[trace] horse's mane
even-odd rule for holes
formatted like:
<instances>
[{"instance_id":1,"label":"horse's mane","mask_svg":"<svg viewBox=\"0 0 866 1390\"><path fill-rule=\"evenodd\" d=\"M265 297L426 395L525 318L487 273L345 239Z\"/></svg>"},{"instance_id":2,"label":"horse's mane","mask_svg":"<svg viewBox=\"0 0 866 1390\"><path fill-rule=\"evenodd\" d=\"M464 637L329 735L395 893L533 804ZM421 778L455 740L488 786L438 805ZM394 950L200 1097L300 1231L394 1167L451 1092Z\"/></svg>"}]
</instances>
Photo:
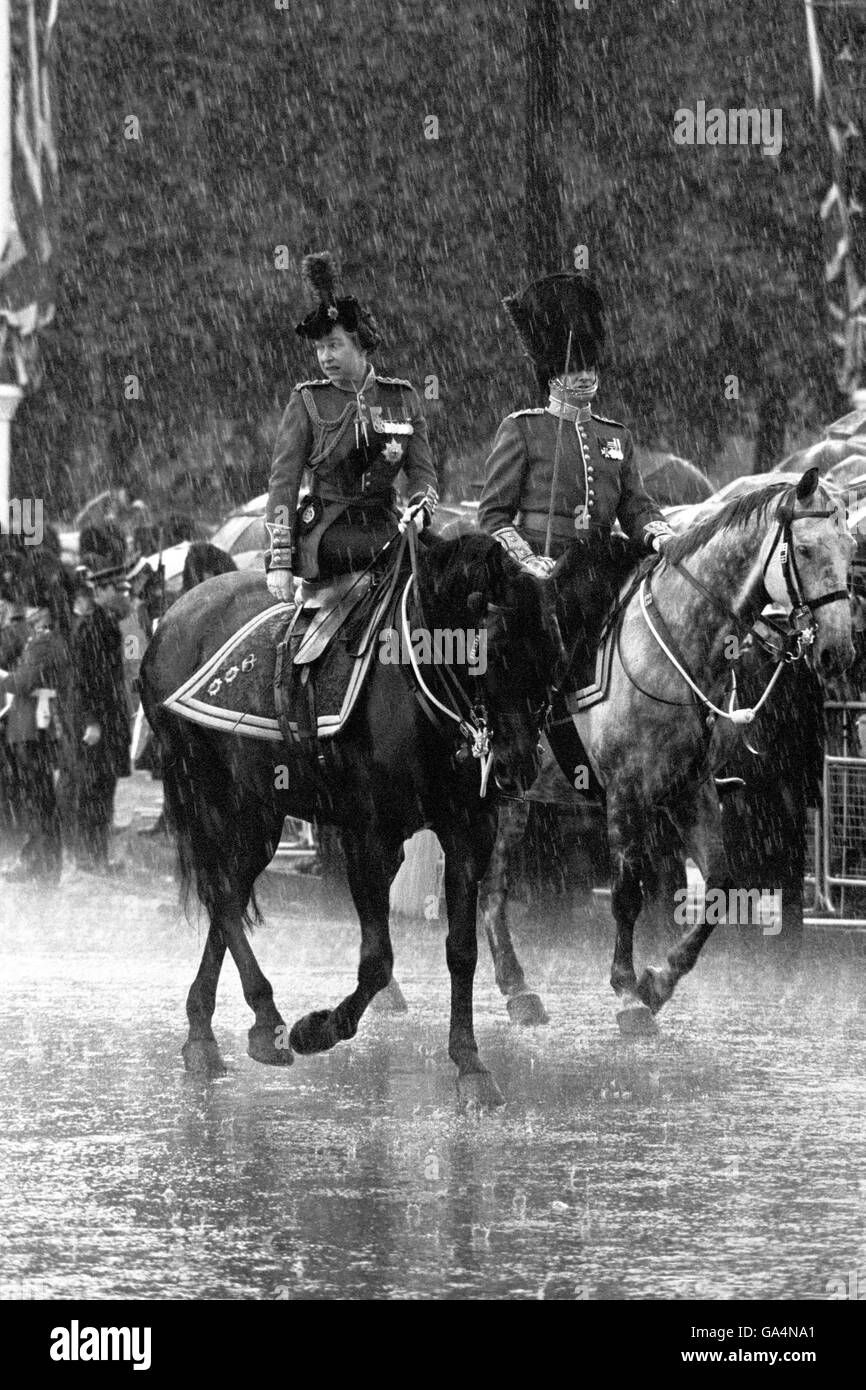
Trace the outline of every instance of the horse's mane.
<instances>
[{"instance_id":1,"label":"horse's mane","mask_svg":"<svg viewBox=\"0 0 866 1390\"><path fill-rule=\"evenodd\" d=\"M494 572L492 565L500 572L514 576L520 574L520 566L504 549L495 538L484 533L472 531L446 539L437 536L426 537L419 551L420 566L422 578L440 598L453 602L461 600L474 591L486 592L490 588Z\"/></svg>"},{"instance_id":2,"label":"horse's mane","mask_svg":"<svg viewBox=\"0 0 866 1390\"><path fill-rule=\"evenodd\" d=\"M788 482L777 482L730 500L718 510L707 515L665 546L665 556L675 563L687 558L717 535L723 532L742 529L752 520L760 521L767 520L772 507L793 485Z\"/></svg>"}]
</instances>

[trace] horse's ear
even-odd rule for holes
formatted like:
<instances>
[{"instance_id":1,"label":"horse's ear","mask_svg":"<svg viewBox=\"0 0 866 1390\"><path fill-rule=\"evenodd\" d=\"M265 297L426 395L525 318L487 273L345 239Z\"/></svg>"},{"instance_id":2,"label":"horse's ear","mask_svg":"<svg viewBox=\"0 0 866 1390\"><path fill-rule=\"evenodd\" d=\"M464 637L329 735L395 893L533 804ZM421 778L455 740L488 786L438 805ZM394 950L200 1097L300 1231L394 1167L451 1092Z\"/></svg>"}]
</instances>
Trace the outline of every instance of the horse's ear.
<instances>
[{"instance_id":1,"label":"horse's ear","mask_svg":"<svg viewBox=\"0 0 866 1390\"><path fill-rule=\"evenodd\" d=\"M818 467L814 466L806 470L801 477L796 487L796 497L798 501L802 503L811 498L817 487L820 474Z\"/></svg>"}]
</instances>

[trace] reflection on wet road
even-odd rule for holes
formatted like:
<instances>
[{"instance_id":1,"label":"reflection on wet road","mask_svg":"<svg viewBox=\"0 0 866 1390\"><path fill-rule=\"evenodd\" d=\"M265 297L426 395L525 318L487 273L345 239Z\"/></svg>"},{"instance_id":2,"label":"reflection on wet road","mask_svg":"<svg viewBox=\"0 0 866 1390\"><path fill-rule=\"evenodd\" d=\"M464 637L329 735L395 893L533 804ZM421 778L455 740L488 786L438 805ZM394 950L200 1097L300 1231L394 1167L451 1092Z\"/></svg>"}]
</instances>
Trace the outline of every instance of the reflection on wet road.
<instances>
[{"instance_id":1,"label":"reflection on wet road","mask_svg":"<svg viewBox=\"0 0 866 1390\"><path fill-rule=\"evenodd\" d=\"M768 969L760 945L749 955L719 934L663 1016L662 1036L653 1043L618 1038L608 990L608 931L524 929L520 936L530 974L552 1014L549 1027L525 1032L510 1025L483 948L476 993L480 1048L509 1101L504 1111L478 1119L458 1115L447 1043L448 988L441 923L397 930L397 965L410 1013L396 1019L368 1014L355 1042L281 1072L260 1067L244 1054L249 1017L233 967L223 973L215 1024L230 1075L210 1084L187 1078L182 1069L186 994L204 935L177 916L169 881L148 892L83 878L60 893L21 897L0 906L3 1081L0 1288L3 1297L207 1299L344 1298L823 1298L853 1270L866 1270L866 1030L861 1009L866 960L847 937L810 936L804 972L787 985ZM336 1000L352 986L357 936L347 912L316 921L301 885L269 889L268 923L256 933L256 949L286 1020Z\"/></svg>"}]
</instances>

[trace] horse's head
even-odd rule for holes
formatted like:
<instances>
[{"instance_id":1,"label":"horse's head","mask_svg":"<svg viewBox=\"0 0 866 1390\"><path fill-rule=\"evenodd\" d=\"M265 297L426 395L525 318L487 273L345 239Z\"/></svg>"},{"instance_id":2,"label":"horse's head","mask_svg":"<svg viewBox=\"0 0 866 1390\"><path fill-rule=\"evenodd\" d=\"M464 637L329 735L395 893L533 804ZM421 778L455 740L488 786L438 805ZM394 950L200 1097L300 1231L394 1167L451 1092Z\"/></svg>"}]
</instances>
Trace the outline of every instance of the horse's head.
<instances>
[{"instance_id":1,"label":"horse's head","mask_svg":"<svg viewBox=\"0 0 866 1390\"><path fill-rule=\"evenodd\" d=\"M557 667L563 656L549 606L543 600L541 583L523 571L493 538L475 533L439 543L428 550L423 599L428 622L457 631L465 628L468 658L465 668L453 667L468 700L484 708L493 737L491 743L495 779L502 790L516 793L529 787L537 772L539 734Z\"/></svg>"},{"instance_id":2,"label":"horse's head","mask_svg":"<svg viewBox=\"0 0 866 1390\"><path fill-rule=\"evenodd\" d=\"M770 598L790 612L789 620L795 629L814 632L814 641L806 649L809 659L820 676L829 677L845 671L854 660L851 607L848 592L848 582L855 541L847 529L844 503L836 491L820 481L817 467L806 470L799 482L782 493L775 514L775 524L763 543L759 557L765 588Z\"/></svg>"}]
</instances>

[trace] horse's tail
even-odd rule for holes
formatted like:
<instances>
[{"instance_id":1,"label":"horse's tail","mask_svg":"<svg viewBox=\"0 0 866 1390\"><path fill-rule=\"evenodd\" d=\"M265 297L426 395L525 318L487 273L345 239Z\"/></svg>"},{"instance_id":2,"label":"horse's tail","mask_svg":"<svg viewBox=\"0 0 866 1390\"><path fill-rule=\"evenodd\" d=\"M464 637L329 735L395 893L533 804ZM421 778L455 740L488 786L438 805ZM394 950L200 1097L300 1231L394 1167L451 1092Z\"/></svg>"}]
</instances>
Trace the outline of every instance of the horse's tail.
<instances>
[{"instance_id":1,"label":"horse's tail","mask_svg":"<svg viewBox=\"0 0 866 1390\"><path fill-rule=\"evenodd\" d=\"M239 901L246 878L238 862L237 843L243 817L239 813L237 790L230 773L206 731L161 709L152 721L161 751L166 823L175 840L180 881L181 904L188 913L192 888L211 916L231 902L248 928L262 920L252 882L245 901Z\"/></svg>"}]
</instances>

